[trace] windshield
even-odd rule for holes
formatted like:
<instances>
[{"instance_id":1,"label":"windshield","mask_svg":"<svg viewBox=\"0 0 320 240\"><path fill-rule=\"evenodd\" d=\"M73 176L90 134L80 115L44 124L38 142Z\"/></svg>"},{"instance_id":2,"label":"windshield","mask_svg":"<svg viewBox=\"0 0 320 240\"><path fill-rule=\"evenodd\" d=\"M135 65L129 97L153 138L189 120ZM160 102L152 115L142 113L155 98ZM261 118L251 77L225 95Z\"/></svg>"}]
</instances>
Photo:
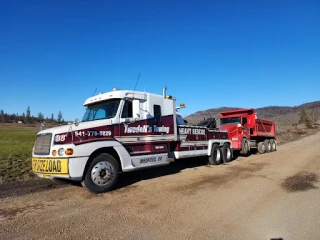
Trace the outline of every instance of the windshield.
<instances>
[{"instance_id":1,"label":"windshield","mask_svg":"<svg viewBox=\"0 0 320 240\"><path fill-rule=\"evenodd\" d=\"M239 117L229 117L231 118L226 118L220 119L220 125L231 124L236 124L241 123L241 118Z\"/></svg>"},{"instance_id":2,"label":"windshield","mask_svg":"<svg viewBox=\"0 0 320 240\"><path fill-rule=\"evenodd\" d=\"M184 120L178 111L176 111L176 117L177 125L186 125L185 121Z\"/></svg>"},{"instance_id":3,"label":"windshield","mask_svg":"<svg viewBox=\"0 0 320 240\"><path fill-rule=\"evenodd\" d=\"M109 119L115 117L115 116L117 112L120 101L120 99L112 99L102 102L101 102L94 104L88 105L86 111L82 120L82 122L97 120L102 119Z\"/></svg>"}]
</instances>

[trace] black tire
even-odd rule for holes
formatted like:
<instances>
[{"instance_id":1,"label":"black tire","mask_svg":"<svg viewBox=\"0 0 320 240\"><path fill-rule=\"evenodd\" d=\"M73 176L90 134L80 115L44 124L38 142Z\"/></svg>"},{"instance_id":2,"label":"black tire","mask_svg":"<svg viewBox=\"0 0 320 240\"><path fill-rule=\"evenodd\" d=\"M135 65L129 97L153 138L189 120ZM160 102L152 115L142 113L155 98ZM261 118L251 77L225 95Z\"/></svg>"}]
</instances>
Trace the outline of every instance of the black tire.
<instances>
[{"instance_id":1,"label":"black tire","mask_svg":"<svg viewBox=\"0 0 320 240\"><path fill-rule=\"evenodd\" d=\"M271 152L271 144L269 140L270 139L266 139L265 141L264 139L265 149L266 154L267 153Z\"/></svg>"},{"instance_id":2,"label":"black tire","mask_svg":"<svg viewBox=\"0 0 320 240\"><path fill-rule=\"evenodd\" d=\"M243 138L242 141L242 147L240 153L246 155L248 154L250 149L249 148L249 141L248 143L247 139Z\"/></svg>"},{"instance_id":3,"label":"black tire","mask_svg":"<svg viewBox=\"0 0 320 240\"><path fill-rule=\"evenodd\" d=\"M270 140L271 148L271 152L273 152L277 151L277 148L276 141L273 139Z\"/></svg>"},{"instance_id":4,"label":"black tire","mask_svg":"<svg viewBox=\"0 0 320 240\"><path fill-rule=\"evenodd\" d=\"M223 146L222 151L222 158L224 163L227 163L231 161L233 157L232 151L229 144L227 143L226 142Z\"/></svg>"},{"instance_id":5,"label":"black tire","mask_svg":"<svg viewBox=\"0 0 320 240\"><path fill-rule=\"evenodd\" d=\"M117 182L119 175L119 165L115 158L111 155L106 153L102 153L93 159L88 168L85 174L84 181L83 179L82 184L85 188L94 193L100 193L112 190Z\"/></svg>"},{"instance_id":6,"label":"black tire","mask_svg":"<svg viewBox=\"0 0 320 240\"><path fill-rule=\"evenodd\" d=\"M263 142L259 142L258 145L258 150L259 154L264 154L265 152L265 143Z\"/></svg>"},{"instance_id":7,"label":"black tire","mask_svg":"<svg viewBox=\"0 0 320 240\"><path fill-rule=\"evenodd\" d=\"M212 147L211 151L211 155L209 157L209 163L212 165L219 165L221 163L222 159L221 149L220 148L218 144L213 144Z\"/></svg>"}]
</instances>

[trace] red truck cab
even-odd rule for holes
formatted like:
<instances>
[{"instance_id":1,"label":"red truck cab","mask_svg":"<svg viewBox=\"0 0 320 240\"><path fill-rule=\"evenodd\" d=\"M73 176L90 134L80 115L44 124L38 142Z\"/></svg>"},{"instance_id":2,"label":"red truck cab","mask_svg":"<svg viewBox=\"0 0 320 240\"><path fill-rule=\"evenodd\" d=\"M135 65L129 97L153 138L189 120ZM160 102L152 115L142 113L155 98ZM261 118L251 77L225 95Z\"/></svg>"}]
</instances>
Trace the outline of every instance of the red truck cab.
<instances>
[{"instance_id":1,"label":"red truck cab","mask_svg":"<svg viewBox=\"0 0 320 240\"><path fill-rule=\"evenodd\" d=\"M252 149L258 149L259 153L262 153L276 151L276 137L275 126L274 122L267 120L258 119L254 109L250 108L246 108L248 109L243 109L221 112L220 123L220 129L228 131L229 138L232 142L233 150L240 150L240 153L246 154Z\"/></svg>"}]
</instances>

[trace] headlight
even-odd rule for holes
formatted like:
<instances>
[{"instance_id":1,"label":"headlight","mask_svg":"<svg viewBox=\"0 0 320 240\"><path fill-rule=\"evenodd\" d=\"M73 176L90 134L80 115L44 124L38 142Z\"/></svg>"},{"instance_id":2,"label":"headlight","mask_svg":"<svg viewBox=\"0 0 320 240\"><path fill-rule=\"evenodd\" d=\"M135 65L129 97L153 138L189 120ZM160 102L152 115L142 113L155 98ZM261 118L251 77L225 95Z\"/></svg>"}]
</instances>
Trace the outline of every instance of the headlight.
<instances>
[{"instance_id":1,"label":"headlight","mask_svg":"<svg viewBox=\"0 0 320 240\"><path fill-rule=\"evenodd\" d=\"M65 151L64 148L60 148L58 151L58 155L61 156L63 156Z\"/></svg>"}]
</instances>

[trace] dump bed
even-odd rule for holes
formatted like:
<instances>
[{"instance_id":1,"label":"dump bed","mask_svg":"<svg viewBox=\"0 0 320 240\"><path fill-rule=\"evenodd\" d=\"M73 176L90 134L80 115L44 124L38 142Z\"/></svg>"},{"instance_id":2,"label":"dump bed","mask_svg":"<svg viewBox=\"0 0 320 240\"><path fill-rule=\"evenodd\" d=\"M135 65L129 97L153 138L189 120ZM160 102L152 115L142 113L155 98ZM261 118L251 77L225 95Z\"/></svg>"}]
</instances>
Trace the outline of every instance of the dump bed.
<instances>
[{"instance_id":1,"label":"dump bed","mask_svg":"<svg viewBox=\"0 0 320 240\"><path fill-rule=\"evenodd\" d=\"M276 137L275 126L274 122L268 120L256 119L255 120L254 128L251 131L251 137L256 137L254 136L261 137Z\"/></svg>"}]
</instances>

